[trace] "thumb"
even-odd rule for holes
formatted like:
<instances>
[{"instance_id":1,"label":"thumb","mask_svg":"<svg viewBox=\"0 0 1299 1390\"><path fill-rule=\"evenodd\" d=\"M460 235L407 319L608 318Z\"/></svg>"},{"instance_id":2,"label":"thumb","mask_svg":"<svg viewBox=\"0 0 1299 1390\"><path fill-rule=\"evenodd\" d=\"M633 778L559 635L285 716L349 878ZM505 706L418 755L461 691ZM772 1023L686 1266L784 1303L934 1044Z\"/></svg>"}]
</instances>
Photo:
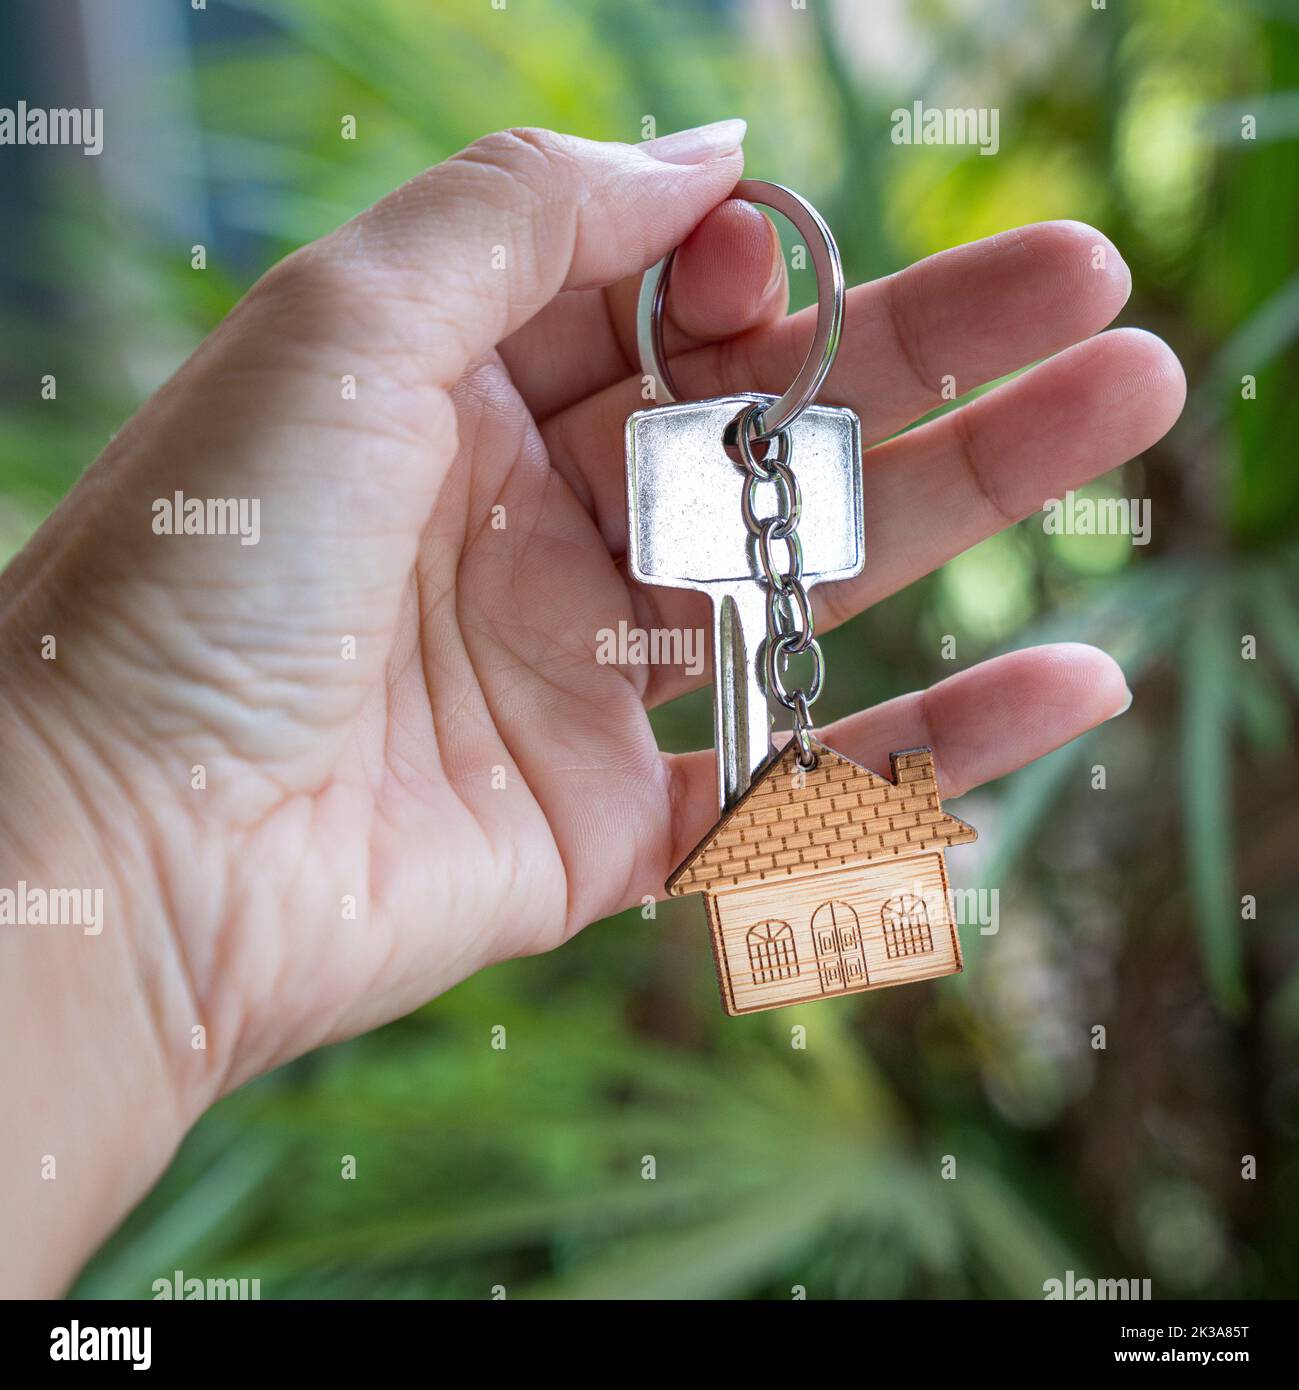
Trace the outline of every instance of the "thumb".
<instances>
[{"instance_id":1,"label":"thumb","mask_svg":"<svg viewBox=\"0 0 1299 1390\"><path fill-rule=\"evenodd\" d=\"M529 130L489 135L273 268L177 373L123 429L0 582L0 616L20 608L39 633L51 630L41 608L62 603L96 630L128 635L153 671L185 670L195 686L270 665L284 719L259 722L266 740L279 740L302 702L288 688L303 669L338 689L340 706L353 706L383 661L424 527L455 447L457 423L447 391L466 369L564 290L613 282L644 268L681 241L731 191L742 170L744 122L734 119L633 147ZM159 528L156 507L173 502L178 518L182 502L237 499L259 507L259 540ZM95 662L59 662L66 685L100 689ZM336 636L355 633L364 660L339 663Z\"/></svg>"},{"instance_id":2,"label":"thumb","mask_svg":"<svg viewBox=\"0 0 1299 1390\"><path fill-rule=\"evenodd\" d=\"M341 263L363 280L381 279L385 304L406 304L414 320L403 325L402 342L418 354L427 380L449 387L469 364L517 330L562 290L601 287L645 269L679 243L730 192L742 172L745 121L732 119L669 135L638 146L597 142L537 129L516 129L486 136L441 165L424 172L310 249L316 262Z\"/></svg>"},{"instance_id":3,"label":"thumb","mask_svg":"<svg viewBox=\"0 0 1299 1390\"><path fill-rule=\"evenodd\" d=\"M562 291L612 283L647 267L686 237L728 195L742 173L745 122L735 118L636 145L596 142L543 130L513 130L486 136L444 163L422 173L335 231L272 267L169 383L116 439L103 460L119 486L131 470L164 492L263 497L282 520L267 526L295 549L274 549L286 578L372 576L382 589L403 573L454 452L458 429L448 392L464 372ZM400 539L376 560L367 545L382 535Z\"/></svg>"}]
</instances>

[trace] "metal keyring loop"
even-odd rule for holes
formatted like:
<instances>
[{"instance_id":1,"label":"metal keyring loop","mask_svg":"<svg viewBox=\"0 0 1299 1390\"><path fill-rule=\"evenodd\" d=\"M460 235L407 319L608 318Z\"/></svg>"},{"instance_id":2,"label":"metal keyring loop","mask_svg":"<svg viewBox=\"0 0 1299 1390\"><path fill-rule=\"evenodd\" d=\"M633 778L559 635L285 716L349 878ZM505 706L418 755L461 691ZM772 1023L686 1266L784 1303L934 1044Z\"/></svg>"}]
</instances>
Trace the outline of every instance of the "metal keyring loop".
<instances>
[{"instance_id":1,"label":"metal keyring loop","mask_svg":"<svg viewBox=\"0 0 1299 1390\"><path fill-rule=\"evenodd\" d=\"M839 251L827 224L811 204L787 187L763 180L745 179L736 184L731 196L769 207L785 216L803 237L813 261L818 289L816 326L810 350L793 383L780 398L754 416L758 439L766 439L789 427L815 398L832 365L839 346L844 313L845 284ZM638 306L637 325L639 354L643 373L654 378L657 404L667 404L680 398L670 373L663 346L663 317L675 249L643 276Z\"/></svg>"},{"instance_id":2,"label":"metal keyring loop","mask_svg":"<svg viewBox=\"0 0 1299 1390\"><path fill-rule=\"evenodd\" d=\"M821 693L824 681L824 656L819 641L813 639L807 643L805 651L811 654L813 661L813 673L810 685L805 689L790 690L785 686L783 677L787 671L793 648L797 640L792 633L766 639L764 655L765 667L769 690L785 708L803 710L815 702ZM786 672L779 669L781 661L785 666Z\"/></svg>"},{"instance_id":3,"label":"metal keyring loop","mask_svg":"<svg viewBox=\"0 0 1299 1390\"><path fill-rule=\"evenodd\" d=\"M815 637L814 615L806 589L800 584L784 592L771 588L767 595L768 632L773 636L797 638L796 644L785 647L788 656L799 655L806 651Z\"/></svg>"},{"instance_id":4,"label":"metal keyring loop","mask_svg":"<svg viewBox=\"0 0 1299 1390\"><path fill-rule=\"evenodd\" d=\"M762 405L757 401L743 408L729 427L735 431L735 444L742 465L750 476L761 481L771 481L777 469L788 464L792 450L789 430L781 430L760 440L758 433L761 419ZM767 443L767 451L760 460L753 451L754 443Z\"/></svg>"},{"instance_id":5,"label":"metal keyring loop","mask_svg":"<svg viewBox=\"0 0 1299 1390\"><path fill-rule=\"evenodd\" d=\"M797 691L795 698L792 736L798 747L797 760L800 767L807 772L817 767L819 759L812 745L810 736L813 725L807 699L802 691Z\"/></svg>"},{"instance_id":6,"label":"metal keyring loop","mask_svg":"<svg viewBox=\"0 0 1299 1390\"><path fill-rule=\"evenodd\" d=\"M802 583L803 569L803 555L801 539L796 530L783 537L776 537L774 533L780 523L780 518L769 518L763 525L757 537L756 552L768 585L772 590L786 595L794 585ZM783 571L778 568L771 549L773 541L782 541L787 548L786 557L789 563Z\"/></svg>"},{"instance_id":7,"label":"metal keyring loop","mask_svg":"<svg viewBox=\"0 0 1299 1390\"><path fill-rule=\"evenodd\" d=\"M747 474L741 494L741 513L747 529L751 534L759 535L768 519L757 517L757 490L765 482L775 483L784 505L775 519L780 524L772 533L772 539L785 540L796 530L801 518L802 502L801 490L795 474L788 464L778 461L773 464L770 478L763 479L751 474Z\"/></svg>"}]
</instances>

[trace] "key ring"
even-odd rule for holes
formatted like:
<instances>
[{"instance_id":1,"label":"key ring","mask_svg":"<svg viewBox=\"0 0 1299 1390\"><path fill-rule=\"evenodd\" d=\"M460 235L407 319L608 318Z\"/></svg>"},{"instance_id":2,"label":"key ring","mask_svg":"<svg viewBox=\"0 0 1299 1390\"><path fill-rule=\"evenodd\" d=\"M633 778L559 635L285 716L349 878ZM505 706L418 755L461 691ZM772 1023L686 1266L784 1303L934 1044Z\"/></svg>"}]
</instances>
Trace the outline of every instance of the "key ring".
<instances>
[{"instance_id":1,"label":"key ring","mask_svg":"<svg viewBox=\"0 0 1299 1390\"><path fill-rule=\"evenodd\" d=\"M845 285L840 255L828 225L812 205L788 187L764 180L746 179L738 182L731 195L781 212L804 238L816 272L818 296L816 326L809 352L793 383L775 403L757 409L751 417L755 440L769 439L789 427L815 398L832 365L839 346L844 315ZM642 281L637 312L638 347L643 372L655 379L656 401L662 405L680 399L663 351L663 319L670 276L676 249L644 274Z\"/></svg>"}]
</instances>

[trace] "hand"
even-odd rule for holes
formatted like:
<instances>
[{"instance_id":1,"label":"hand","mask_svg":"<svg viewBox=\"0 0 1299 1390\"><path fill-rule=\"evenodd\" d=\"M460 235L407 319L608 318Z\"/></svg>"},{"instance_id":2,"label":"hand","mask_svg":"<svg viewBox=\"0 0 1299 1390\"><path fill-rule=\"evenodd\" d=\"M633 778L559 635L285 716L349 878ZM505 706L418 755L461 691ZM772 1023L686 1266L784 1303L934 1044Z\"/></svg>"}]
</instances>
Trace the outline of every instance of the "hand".
<instances>
[{"instance_id":1,"label":"hand","mask_svg":"<svg viewBox=\"0 0 1299 1390\"><path fill-rule=\"evenodd\" d=\"M787 385L809 340L807 316L786 319L784 270L770 223L748 204L724 201L742 171L739 121L630 149L529 130L489 136L273 269L119 435L0 582L0 683L12 713L0 755L0 881L106 888L102 935L51 927L1 928L9 1114L40 1115L0 1162L0 1186L38 1287L54 1288L157 1175L183 1131L218 1094L295 1055L399 1016L490 961L554 947L584 925L650 895L715 818L713 754L662 755L645 710L698 684L674 667L619 669L593 659L600 628L708 626L701 596L627 584L622 424L643 403L632 321L638 274L678 242L669 342L675 376L689 397ZM1131 282L1118 252L1089 227L1052 222L956 249L850 293L843 349L822 398L858 410L867 442L887 437L937 404L943 375L966 390L1052 353L1051 360L971 404L871 450L864 463L870 559L860 580L816 591L819 627L835 624L1154 442L1179 414L1185 383L1168 348L1134 329L1094 336L1122 306ZM875 767L895 748L931 743L947 797L1016 768L1118 712L1127 698L1121 671L1098 650L1069 645L1012 654L822 731L826 742ZM260 501L260 538L156 534L154 502L175 495ZM59 1202L38 1179L43 1153L59 1155Z\"/></svg>"}]
</instances>

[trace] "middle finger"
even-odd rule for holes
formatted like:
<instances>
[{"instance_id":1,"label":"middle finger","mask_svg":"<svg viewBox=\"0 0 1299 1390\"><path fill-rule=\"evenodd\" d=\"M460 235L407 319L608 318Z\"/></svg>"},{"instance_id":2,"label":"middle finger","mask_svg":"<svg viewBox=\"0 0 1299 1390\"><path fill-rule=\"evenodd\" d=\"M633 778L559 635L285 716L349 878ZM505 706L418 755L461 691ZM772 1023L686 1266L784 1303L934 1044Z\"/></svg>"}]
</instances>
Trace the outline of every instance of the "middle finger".
<instances>
[{"instance_id":1,"label":"middle finger","mask_svg":"<svg viewBox=\"0 0 1299 1390\"><path fill-rule=\"evenodd\" d=\"M864 443L885 438L943 402L1096 334L1116 315L1130 293L1130 274L1114 246L1097 230L1074 221L1036 224L937 254L889 277L853 288L848 295L842 346L820 398L827 403L848 405L861 417ZM622 435L627 415L644 407L640 376L632 376L553 416L542 429L554 464L586 498L612 554L622 555L627 541ZM671 368L687 400L744 390L783 391L796 374L812 332L813 309L674 358Z\"/></svg>"},{"instance_id":2,"label":"middle finger","mask_svg":"<svg viewBox=\"0 0 1299 1390\"><path fill-rule=\"evenodd\" d=\"M1185 396L1185 381L1175 355L1159 339L1138 329L1119 329L1078 345L970 403L865 453L863 479L868 527L868 564L860 577L813 590L817 627L831 628L1041 507L1047 497L1058 497L1121 464L1160 438L1176 420ZM707 602L693 591L630 585L640 627L676 630L708 624ZM643 697L652 706L701 684L680 667L653 666Z\"/></svg>"}]
</instances>

